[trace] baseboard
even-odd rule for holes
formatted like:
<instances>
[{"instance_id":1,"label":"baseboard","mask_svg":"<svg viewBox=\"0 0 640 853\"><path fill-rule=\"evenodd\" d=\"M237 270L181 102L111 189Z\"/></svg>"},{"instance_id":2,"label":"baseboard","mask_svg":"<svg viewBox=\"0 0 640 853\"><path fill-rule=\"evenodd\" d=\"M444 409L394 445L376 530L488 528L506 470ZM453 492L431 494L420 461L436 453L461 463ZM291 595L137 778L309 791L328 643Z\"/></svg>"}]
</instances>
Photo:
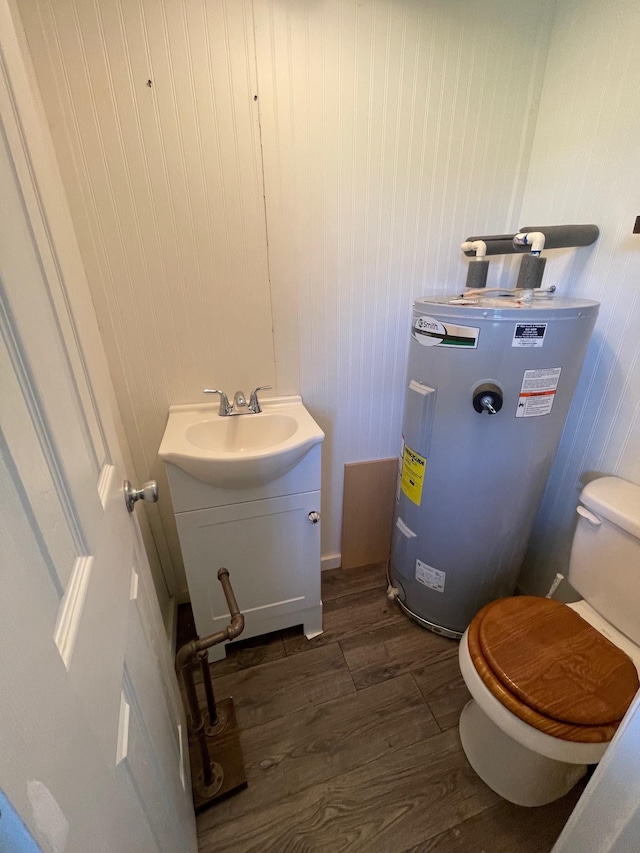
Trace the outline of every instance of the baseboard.
<instances>
[{"instance_id":1,"label":"baseboard","mask_svg":"<svg viewBox=\"0 0 640 853\"><path fill-rule=\"evenodd\" d=\"M321 557L321 570L323 571L341 567L341 553L336 554L328 555Z\"/></svg>"}]
</instances>

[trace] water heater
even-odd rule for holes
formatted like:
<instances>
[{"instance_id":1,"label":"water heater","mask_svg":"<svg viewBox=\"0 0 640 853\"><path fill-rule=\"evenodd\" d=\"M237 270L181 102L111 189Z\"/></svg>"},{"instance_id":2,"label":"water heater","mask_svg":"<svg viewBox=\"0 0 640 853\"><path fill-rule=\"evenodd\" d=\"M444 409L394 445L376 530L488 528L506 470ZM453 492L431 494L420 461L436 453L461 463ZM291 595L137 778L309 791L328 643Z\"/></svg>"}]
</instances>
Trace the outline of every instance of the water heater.
<instances>
[{"instance_id":1,"label":"water heater","mask_svg":"<svg viewBox=\"0 0 640 853\"><path fill-rule=\"evenodd\" d=\"M413 308L395 517L389 578L402 608L426 627L449 636L459 637L481 607L495 598L513 594L533 524L568 413L599 307L597 302L537 295L532 305L489 293L472 299L417 299Z\"/></svg>"}]
</instances>

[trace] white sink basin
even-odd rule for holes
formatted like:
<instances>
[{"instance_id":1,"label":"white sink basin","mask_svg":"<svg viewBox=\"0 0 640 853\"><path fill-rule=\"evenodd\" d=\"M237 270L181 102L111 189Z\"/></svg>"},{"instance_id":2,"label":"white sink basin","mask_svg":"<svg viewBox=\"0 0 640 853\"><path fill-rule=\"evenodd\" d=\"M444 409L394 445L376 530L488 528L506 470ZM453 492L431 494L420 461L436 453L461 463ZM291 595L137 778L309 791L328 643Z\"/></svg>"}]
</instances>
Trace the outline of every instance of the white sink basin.
<instances>
[{"instance_id":1,"label":"white sink basin","mask_svg":"<svg viewBox=\"0 0 640 853\"><path fill-rule=\"evenodd\" d=\"M324 434L305 408L300 397L261 399L262 413L221 417L218 413L218 403L170 406L168 423L159 449L160 458L175 465L198 480L211 485L230 488L262 484L278 477L290 470L312 447L324 440Z\"/></svg>"}]
</instances>

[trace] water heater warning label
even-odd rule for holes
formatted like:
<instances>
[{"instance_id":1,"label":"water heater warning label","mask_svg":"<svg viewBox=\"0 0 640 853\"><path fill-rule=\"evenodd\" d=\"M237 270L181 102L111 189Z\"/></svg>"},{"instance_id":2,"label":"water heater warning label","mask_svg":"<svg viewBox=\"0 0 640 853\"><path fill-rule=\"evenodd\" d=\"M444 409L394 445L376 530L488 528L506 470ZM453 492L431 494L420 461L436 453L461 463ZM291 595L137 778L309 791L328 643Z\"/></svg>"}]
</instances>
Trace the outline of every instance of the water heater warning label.
<instances>
[{"instance_id":1,"label":"water heater warning label","mask_svg":"<svg viewBox=\"0 0 640 853\"><path fill-rule=\"evenodd\" d=\"M536 417L546 415L551 412L562 368L549 368L525 370L516 410L516 417Z\"/></svg>"},{"instance_id":2,"label":"water heater warning label","mask_svg":"<svg viewBox=\"0 0 640 853\"><path fill-rule=\"evenodd\" d=\"M426 586L439 592L444 592L445 584L445 572L438 570L416 559L415 579Z\"/></svg>"},{"instance_id":3,"label":"water heater warning label","mask_svg":"<svg viewBox=\"0 0 640 853\"><path fill-rule=\"evenodd\" d=\"M425 472L426 468L426 458L421 456L404 444L402 463L401 478L401 490L410 500L420 507Z\"/></svg>"}]
</instances>

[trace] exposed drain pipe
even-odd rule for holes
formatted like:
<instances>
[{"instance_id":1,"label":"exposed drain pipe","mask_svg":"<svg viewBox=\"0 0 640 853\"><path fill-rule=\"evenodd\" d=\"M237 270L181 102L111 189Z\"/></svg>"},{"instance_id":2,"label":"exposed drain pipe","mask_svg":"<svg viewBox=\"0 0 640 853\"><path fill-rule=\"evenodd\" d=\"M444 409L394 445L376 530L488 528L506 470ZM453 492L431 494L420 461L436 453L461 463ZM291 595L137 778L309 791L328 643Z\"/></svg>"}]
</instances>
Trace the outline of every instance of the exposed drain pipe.
<instances>
[{"instance_id":1,"label":"exposed drain pipe","mask_svg":"<svg viewBox=\"0 0 640 853\"><path fill-rule=\"evenodd\" d=\"M224 775L222 766L210 758L207 737L220 733L227 723L224 715L218 713L213 691L207 651L210 647L226 641L235 639L244 629L244 616L240 611L230 582L228 570L224 567L219 569L217 576L221 584L229 610L231 621L224 629L202 638L191 640L181 647L176 656L176 666L180 670L185 689L192 731L197 741L200 754L202 773L202 785L199 779L194 786L201 799L206 800L213 798L223 785ZM193 666L197 660L200 664L208 710L209 726L205 727L205 720L200 709L193 673Z\"/></svg>"}]
</instances>

